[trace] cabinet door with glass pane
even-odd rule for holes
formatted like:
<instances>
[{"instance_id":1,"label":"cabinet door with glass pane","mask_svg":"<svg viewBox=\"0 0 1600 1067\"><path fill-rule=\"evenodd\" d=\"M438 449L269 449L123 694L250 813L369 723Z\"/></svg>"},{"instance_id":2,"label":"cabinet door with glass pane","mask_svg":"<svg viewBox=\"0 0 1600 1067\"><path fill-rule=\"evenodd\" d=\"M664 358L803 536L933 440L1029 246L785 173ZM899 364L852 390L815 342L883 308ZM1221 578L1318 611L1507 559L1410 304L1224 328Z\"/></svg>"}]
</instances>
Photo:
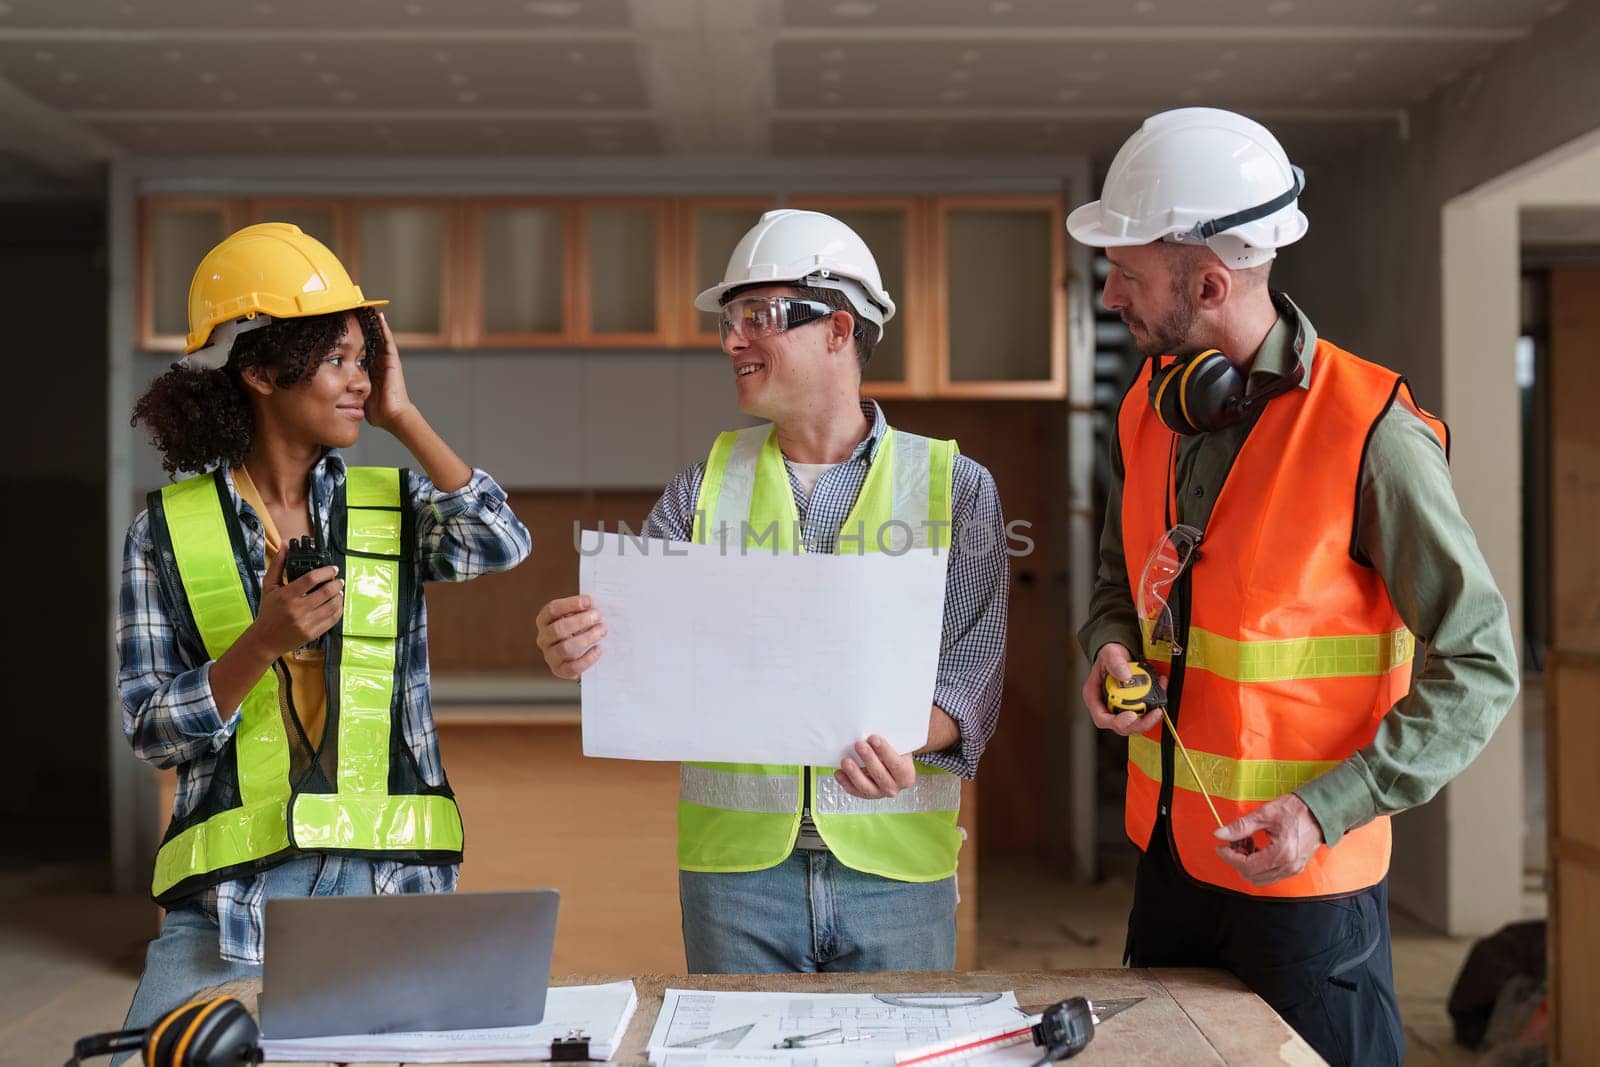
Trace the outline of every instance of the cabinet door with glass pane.
<instances>
[{"instance_id":1,"label":"cabinet door with glass pane","mask_svg":"<svg viewBox=\"0 0 1600 1067\"><path fill-rule=\"evenodd\" d=\"M391 301L383 311L398 343L403 346L440 348L455 344L453 306L460 280L452 250L452 221L460 206L452 201L390 201L364 200L355 202L355 246L350 256L342 257L366 297Z\"/></svg>"},{"instance_id":2,"label":"cabinet door with glass pane","mask_svg":"<svg viewBox=\"0 0 1600 1067\"><path fill-rule=\"evenodd\" d=\"M915 198L841 197L795 197L788 206L827 213L851 227L866 243L878 266L883 285L897 307L863 371L863 394L880 397L903 397L929 394L932 388L934 354L931 348L926 245L919 202Z\"/></svg>"},{"instance_id":3,"label":"cabinet door with glass pane","mask_svg":"<svg viewBox=\"0 0 1600 1067\"><path fill-rule=\"evenodd\" d=\"M484 347L540 347L575 344L577 334L578 257L577 212L571 201L547 200L487 201L470 203L466 214L465 345Z\"/></svg>"},{"instance_id":4,"label":"cabinet door with glass pane","mask_svg":"<svg viewBox=\"0 0 1600 1067\"><path fill-rule=\"evenodd\" d=\"M139 270L139 291L137 301L137 332L140 348L150 351L182 351L188 330L188 301L190 284L201 259L231 231L233 220L228 201L217 199L150 197L140 201Z\"/></svg>"},{"instance_id":5,"label":"cabinet door with glass pane","mask_svg":"<svg viewBox=\"0 0 1600 1067\"><path fill-rule=\"evenodd\" d=\"M600 347L665 347L673 342L671 324L676 319L666 305L675 291L669 201L662 199L598 199L579 201L579 238L578 243L579 309L578 343Z\"/></svg>"},{"instance_id":6,"label":"cabinet door with glass pane","mask_svg":"<svg viewBox=\"0 0 1600 1067\"><path fill-rule=\"evenodd\" d=\"M935 263L942 278L938 286L940 341L935 391L938 396L968 398L1057 398L1066 396L1066 309L1061 205L1056 197L949 197L937 199L933 215Z\"/></svg>"},{"instance_id":7,"label":"cabinet door with glass pane","mask_svg":"<svg viewBox=\"0 0 1600 1067\"><path fill-rule=\"evenodd\" d=\"M683 325L677 336L680 345L720 348L720 335L715 314L694 309L693 300L698 293L723 280L731 253L747 231L759 221L761 215L776 205L772 198L691 198L680 201L678 236L680 255L679 277L685 283L673 295L678 322Z\"/></svg>"}]
</instances>

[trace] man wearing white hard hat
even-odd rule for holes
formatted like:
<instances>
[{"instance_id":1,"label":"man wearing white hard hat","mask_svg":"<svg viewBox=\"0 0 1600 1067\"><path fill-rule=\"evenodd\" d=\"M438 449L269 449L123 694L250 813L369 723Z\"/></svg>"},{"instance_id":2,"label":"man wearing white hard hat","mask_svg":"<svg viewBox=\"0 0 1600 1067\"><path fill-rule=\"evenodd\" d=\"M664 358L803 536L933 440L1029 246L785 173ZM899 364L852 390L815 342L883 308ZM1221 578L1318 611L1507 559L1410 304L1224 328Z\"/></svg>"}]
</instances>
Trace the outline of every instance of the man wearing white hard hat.
<instances>
[{"instance_id":1,"label":"man wearing white hard hat","mask_svg":"<svg viewBox=\"0 0 1600 1067\"><path fill-rule=\"evenodd\" d=\"M895 550L888 535L911 530L913 543L948 548L942 639L926 744L910 754L897 751L876 734L861 740L840 768L731 764L684 764L678 810L680 887L687 965L694 972L949 970L955 963L955 869L963 835L957 825L961 778L971 778L998 718L1010 571L999 499L990 472L958 453L956 445L891 428L877 404L860 396L861 373L895 310L871 252L857 234L839 220L816 212L783 210L765 214L735 247L724 280L697 296L696 308L717 313L741 412L769 421L717 437L705 461L675 476L647 519L646 533L666 540L707 542L709 530L744 530L744 545L777 550L840 553ZM553 674L575 679L604 653L605 624L587 596L553 600L538 615L539 643Z\"/></svg>"},{"instance_id":2,"label":"man wearing white hard hat","mask_svg":"<svg viewBox=\"0 0 1600 1067\"><path fill-rule=\"evenodd\" d=\"M1420 408L1403 377L1320 338L1304 312L1266 282L1276 250L1305 236L1308 222L1297 203L1305 181L1268 129L1232 112L1193 107L1150 117L1113 158L1101 199L1072 211L1067 226L1077 241L1107 249L1104 306L1121 314L1146 362L1120 406L1111 447L1112 480L1091 614L1078 637L1093 664L1082 695L1096 726L1129 738L1125 830L1141 850L1125 953L1131 966L1215 966L1235 972L1332 1064L1399 1064L1405 1045L1393 987L1386 894L1392 814L1428 800L1479 753L1516 695L1516 665L1507 611L1451 489L1446 425ZM1141 662L1158 684L1151 698L1108 707L1107 679L1138 682ZM1412 679L1414 639L1426 641L1427 657Z\"/></svg>"}]
</instances>

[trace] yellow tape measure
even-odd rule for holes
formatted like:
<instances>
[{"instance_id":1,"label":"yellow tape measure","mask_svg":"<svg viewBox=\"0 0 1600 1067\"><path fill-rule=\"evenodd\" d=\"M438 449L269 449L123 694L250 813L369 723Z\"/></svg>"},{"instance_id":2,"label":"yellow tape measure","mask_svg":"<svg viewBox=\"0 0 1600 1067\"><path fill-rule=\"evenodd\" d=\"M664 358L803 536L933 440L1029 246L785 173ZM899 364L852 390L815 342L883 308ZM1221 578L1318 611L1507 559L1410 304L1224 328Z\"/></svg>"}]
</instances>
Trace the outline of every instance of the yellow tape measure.
<instances>
[{"instance_id":1,"label":"yellow tape measure","mask_svg":"<svg viewBox=\"0 0 1600 1067\"><path fill-rule=\"evenodd\" d=\"M1110 673L1106 673L1104 685L1108 709L1114 714L1132 711L1141 715L1158 708L1162 710L1165 724L1219 827L1224 824L1204 783L1166 710L1168 696L1145 664L1133 662L1130 666L1131 676L1127 682L1120 682Z\"/></svg>"},{"instance_id":2,"label":"yellow tape measure","mask_svg":"<svg viewBox=\"0 0 1600 1067\"><path fill-rule=\"evenodd\" d=\"M1119 682L1114 675L1107 671L1104 683L1107 706L1114 714L1130 711L1142 714L1167 704L1167 695L1147 667L1139 663L1130 664L1131 676L1127 682Z\"/></svg>"}]
</instances>

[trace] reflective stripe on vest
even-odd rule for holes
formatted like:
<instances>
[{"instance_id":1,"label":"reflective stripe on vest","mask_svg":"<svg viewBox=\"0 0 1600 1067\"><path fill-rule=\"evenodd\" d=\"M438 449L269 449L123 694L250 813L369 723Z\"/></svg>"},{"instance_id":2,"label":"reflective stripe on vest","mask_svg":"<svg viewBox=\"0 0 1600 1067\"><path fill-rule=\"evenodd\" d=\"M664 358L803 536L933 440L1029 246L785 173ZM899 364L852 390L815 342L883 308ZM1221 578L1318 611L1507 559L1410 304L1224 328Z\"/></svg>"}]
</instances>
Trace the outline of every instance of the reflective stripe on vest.
<instances>
[{"instance_id":1,"label":"reflective stripe on vest","mask_svg":"<svg viewBox=\"0 0 1600 1067\"><path fill-rule=\"evenodd\" d=\"M716 765L685 763L680 766L680 801L708 807L747 813L789 815L801 806L800 783L792 772L776 773L724 769L727 765Z\"/></svg>"},{"instance_id":2,"label":"reflective stripe on vest","mask_svg":"<svg viewBox=\"0 0 1600 1067\"><path fill-rule=\"evenodd\" d=\"M1404 627L1382 634L1252 641L1238 641L1191 626L1184 644L1184 656L1189 669L1202 670L1241 684L1302 679L1379 676L1413 660L1415 637ZM1168 647L1151 642L1152 623L1143 620L1146 661L1171 662Z\"/></svg>"},{"instance_id":3,"label":"reflective stripe on vest","mask_svg":"<svg viewBox=\"0 0 1600 1067\"><path fill-rule=\"evenodd\" d=\"M1146 848L1162 814L1185 873L1200 881L1249 895L1302 898L1349 894L1378 883L1387 871L1391 845L1388 822L1383 816L1346 832L1335 847L1319 849L1301 872L1266 886L1250 885L1217 854L1212 813L1196 788L1202 779L1223 822L1232 821L1324 774L1371 740L1381 719L1407 691L1415 644L1377 571L1356 559L1356 494L1373 426L1397 403L1409 408L1447 445L1444 425L1419 409L1400 376L1319 340L1311 353L1310 385L1265 404L1216 495L1200 549L1180 588L1185 602L1182 656L1171 656L1145 638L1144 658L1173 663L1176 726L1196 766L1192 773L1158 726L1129 741L1126 828L1134 843ZM1121 519L1126 559L1141 561L1181 516L1172 496L1173 433L1160 424L1145 395L1152 368L1148 362L1122 402L1117 425L1125 470ZM1137 573L1130 573L1129 597L1137 602Z\"/></svg>"},{"instance_id":4,"label":"reflective stripe on vest","mask_svg":"<svg viewBox=\"0 0 1600 1067\"><path fill-rule=\"evenodd\" d=\"M1211 797L1239 802L1267 802L1289 793L1338 765L1337 761L1238 760L1212 753L1188 749L1188 755ZM1148 737L1136 734L1129 737L1128 758L1135 767L1156 783L1162 780L1160 743ZM1190 771L1187 761L1175 760L1174 787L1198 794L1196 775Z\"/></svg>"},{"instance_id":5,"label":"reflective stripe on vest","mask_svg":"<svg viewBox=\"0 0 1600 1067\"><path fill-rule=\"evenodd\" d=\"M920 771L913 786L901 790L895 797L875 800L865 799L847 793L832 776L820 778L814 794L814 814L860 816L958 811L961 797L961 780L948 773L927 773Z\"/></svg>"},{"instance_id":6,"label":"reflective stripe on vest","mask_svg":"<svg viewBox=\"0 0 1600 1067\"><path fill-rule=\"evenodd\" d=\"M919 761L917 783L894 798L874 801L850 797L837 785L831 768L744 764L684 764L680 772L679 861L681 869L722 873L767 869L791 854L800 824L808 771L814 822L833 853L850 868L902 881L930 882L953 875L962 836L956 826L961 787L959 778ZM951 542L952 486L956 442L937 441L890 429L879 444L871 469L839 536L840 552L900 552L912 547L948 547ZM800 552L799 519L782 454L770 424L721 434L711 449L697 502L693 540L773 552Z\"/></svg>"},{"instance_id":7,"label":"reflective stripe on vest","mask_svg":"<svg viewBox=\"0 0 1600 1067\"><path fill-rule=\"evenodd\" d=\"M330 710L337 708L337 793L296 793L290 778L290 751L277 671L269 670L247 693L231 740L241 802L171 835L157 852L153 893L159 899L187 880L269 859L290 849L329 849L382 854L460 854L463 828L451 795L389 794L391 732L394 728L397 617L401 583L403 496L398 469L351 467L346 471L345 608L338 636L337 692L330 694ZM218 658L254 620L222 499L226 490L215 476L199 476L161 490L162 510L183 590L208 655Z\"/></svg>"},{"instance_id":8,"label":"reflective stripe on vest","mask_svg":"<svg viewBox=\"0 0 1600 1067\"><path fill-rule=\"evenodd\" d=\"M720 769L725 765L683 764L680 770L680 799L689 803L741 812L790 815L801 802L800 784L793 773L774 774ZM868 800L846 793L832 777L819 779L814 806L817 812L838 815L862 815L945 811L959 809L961 783L953 776L933 774L919 777L912 787L902 790L895 798Z\"/></svg>"}]
</instances>

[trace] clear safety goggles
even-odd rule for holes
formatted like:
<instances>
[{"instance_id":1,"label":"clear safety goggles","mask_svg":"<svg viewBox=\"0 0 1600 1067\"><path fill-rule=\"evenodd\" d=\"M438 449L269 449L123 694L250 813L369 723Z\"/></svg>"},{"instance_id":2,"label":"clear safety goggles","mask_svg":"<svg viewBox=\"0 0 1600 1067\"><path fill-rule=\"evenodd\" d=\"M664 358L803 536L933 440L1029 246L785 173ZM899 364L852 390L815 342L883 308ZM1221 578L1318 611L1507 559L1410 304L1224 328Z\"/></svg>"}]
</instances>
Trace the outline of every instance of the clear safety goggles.
<instances>
[{"instance_id":1,"label":"clear safety goggles","mask_svg":"<svg viewBox=\"0 0 1600 1067\"><path fill-rule=\"evenodd\" d=\"M770 336L832 315L835 309L820 301L786 296L767 296L763 297L741 297L730 301L722 307L719 322L720 336L724 342L730 334L736 334L747 342Z\"/></svg>"},{"instance_id":2,"label":"clear safety goggles","mask_svg":"<svg viewBox=\"0 0 1600 1067\"><path fill-rule=\"evenodd\" d=\"M1182 653L1182 646L1177 643L1177 624L1171 604L1177 582L1196 558L1203 531L1193 526L1179 524L1166 532L1146 560L1139 582L1137 608L1149 634L1151 643L1167 646L1173 654Z\"/></svg>"}]
</instances>

